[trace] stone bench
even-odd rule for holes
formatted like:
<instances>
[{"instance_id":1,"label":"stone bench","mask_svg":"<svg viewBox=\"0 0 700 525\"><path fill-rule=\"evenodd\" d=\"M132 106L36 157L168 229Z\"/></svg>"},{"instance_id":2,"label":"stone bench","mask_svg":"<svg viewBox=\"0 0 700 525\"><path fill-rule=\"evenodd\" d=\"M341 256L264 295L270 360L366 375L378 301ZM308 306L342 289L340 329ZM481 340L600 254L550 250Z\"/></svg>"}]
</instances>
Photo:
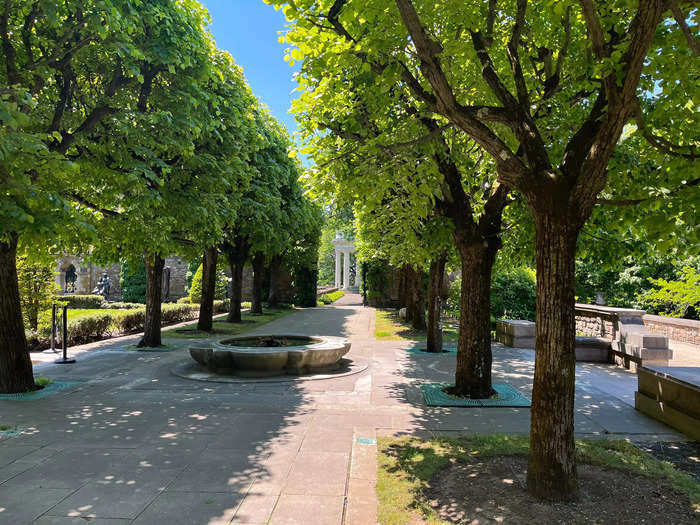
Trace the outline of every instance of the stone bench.
<instances>
[{"instance_id":1,"label":"stone bench","mask_svg":"<svg viewBox=\"0 0 700 525\"><path fill-rule=\"evenodd\" d=\"M535 322L524 320L497 320L496 339L503 344L510 347L533 349L535 348Z\"/></svg>"},{"instance_id":2,"label":"stone bench","mask_svg":"<svg viewBox=\"0 0 700 525\"><path fill-rule=\"evenodd\" d=\"M611 342L605 338L597 337L587 337L577 336L575 344L576 361L591 362L599 362L608 363L612 362L611 351Z\"/></svg>"}]
</instances>

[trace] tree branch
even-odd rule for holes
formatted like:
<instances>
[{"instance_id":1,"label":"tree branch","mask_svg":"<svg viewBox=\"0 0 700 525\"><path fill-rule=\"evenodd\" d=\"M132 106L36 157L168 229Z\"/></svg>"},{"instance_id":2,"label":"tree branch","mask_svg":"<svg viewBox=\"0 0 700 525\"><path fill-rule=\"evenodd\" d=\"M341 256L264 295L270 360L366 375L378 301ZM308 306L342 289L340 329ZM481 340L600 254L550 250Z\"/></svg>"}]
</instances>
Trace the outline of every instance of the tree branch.
<instances>
[{"instance_id":1,"label":"tree branch","mask_svg":"<svg viewBox=\"0 0 700 525\"><path fill-rule=\"evenodd\" d=\"M662 137L652 133L646 125L641 106L637 99L634 113L635 119L638 129L647 142L654 147L671 155L692 160L698 159L699 155L695 153L696 147L693 145L682 145L674 144ZM681 151L685 149L689 150L689 152Z\"/></svg>"},{"instance_id":2,"label":"tree branch","mask_svg":"<svg viewBox=\"0 0 700 525\"><path fill-rule=\"evenodd\" d=\"M10 11L12 7L12 0L5 0L4 10L2 15L0 18L0 32L2 35L2 43L5 56L6 70L9 85L19 84L21 81L18 71L16 59L16 51L11 41L9 31L9 21Z\"/></svg>"},{"instance_id":3,"label":"tree branch","mask_svg":"<svg viewBox=\"0 0 700 525\"><path fill-rule=\"evenodd\" d=\"M686 20L678 4L675 0L671 0L670 5L672 13L675 19L684 35L689 46L695 55L700 55L700 45L696 37L691 32L686 22Z\"/></svg>"},{"instance_id":4,"label":"tree branch","mask_svg":"<svg viewBox=\"0 0 700 525\"><path fill-rule=\"evenodd\" d=\"M522 35L523 25L524 27L527 4L527 0L517 0L517 11L511 37L507 45L508 56L518 96L518 100L523 110L529 114L530 109L530 99L519 56L518 49Z\"/></svg>"},{"instance_id":5,"label":"tree branch","mask_svg":"<svg viewBox=\"0 0 700 525\"><path fill-rule=\"evenodd\" d=\"M581 5L588 36L591 42L594 53L597 59L601 59L610 55L605 43L604 33L594 5L592 0L579 0Z\"/></svg>"},{"instance_id":6,"label":"tree branch","mask_svg":"<svg viewBox=\"0 0 700 525\"><path fill-rule=\"evenodd\" d=\"M634 206L648 202L664 199L673 196L690 188L696 187L700 185L700 177L689 181L683 182L679 187L668 193L660 196L649 196L641 198L629 199L602 199L600 198L596 200L597 204L620 207L627 206Z\"/></svg>"}]
</instances>

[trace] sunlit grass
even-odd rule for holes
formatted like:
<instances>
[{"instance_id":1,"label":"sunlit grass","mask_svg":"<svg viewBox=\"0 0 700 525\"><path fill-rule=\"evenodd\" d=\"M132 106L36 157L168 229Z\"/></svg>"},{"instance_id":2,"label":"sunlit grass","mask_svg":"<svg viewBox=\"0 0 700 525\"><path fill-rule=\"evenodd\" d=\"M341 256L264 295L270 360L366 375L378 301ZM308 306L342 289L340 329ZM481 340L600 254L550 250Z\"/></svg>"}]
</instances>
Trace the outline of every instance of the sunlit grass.
<instances>
[{"instance_id":1,"label":"sunlit grass","mask_svg":"<svg viewBox=\"0 0 700 525\"><path fill-rule=\"evenodd\" d=\"M427 336L426 332L414 330L406 321L400 319L397 310L377 309L375 323L375 338L379 340L425 341ZM443 321L443 340L450 342L458 340L458 329L457 324L453 321Z\"/></svg>"},{"instance_id":2,"label":"sunlit grass","mask_svg":"<svg viewBox=\"0 0 700 525\"><path fill-rule=\"evenodd\" d=\"M529 438L521 436L491 435L460 438L438 438L426 441L414 438L379 438L378 443L378 468L377 489L379 522L383 525L398 525L414 522L419 518L432 525L444 523L426 501L423 490L434 476L451 461L474 462L486 457L498 455L528 455ZM696 511L700 511L700 484L692 477L675 469L669 462L661 461L623 440L577 440L577 462L626 471L654 478L665 479L676 489L687 494Z\"/></svg>"}]
</instances>

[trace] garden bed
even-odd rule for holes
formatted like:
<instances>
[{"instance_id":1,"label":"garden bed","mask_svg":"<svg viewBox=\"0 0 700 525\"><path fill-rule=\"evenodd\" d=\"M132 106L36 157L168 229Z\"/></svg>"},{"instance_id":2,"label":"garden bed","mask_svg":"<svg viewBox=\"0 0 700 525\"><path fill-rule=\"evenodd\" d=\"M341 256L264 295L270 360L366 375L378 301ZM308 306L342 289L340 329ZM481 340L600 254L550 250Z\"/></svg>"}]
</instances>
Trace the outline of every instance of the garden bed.
<instances>
[{"instance_id":1,"label":"garden bed","mask_svg":"<svg viewBox=\"0 0 700 525\"><path fill-rule=\"evenodd\" d=\"M630 443L622 441L590 440L576 442L579 478L579 500L569 503L543 503L533 498L526 490L528 440L524 437L500 436L458 438L440 438L428 441L413 439L381 439L379 443L379 469L377 485L379 522L383 524L504 523L577 523L616 524L658 523L661 516L664 523L695 524L700 516L700 483L690 476L640 450Z\"/></svg>"}]
</instances>

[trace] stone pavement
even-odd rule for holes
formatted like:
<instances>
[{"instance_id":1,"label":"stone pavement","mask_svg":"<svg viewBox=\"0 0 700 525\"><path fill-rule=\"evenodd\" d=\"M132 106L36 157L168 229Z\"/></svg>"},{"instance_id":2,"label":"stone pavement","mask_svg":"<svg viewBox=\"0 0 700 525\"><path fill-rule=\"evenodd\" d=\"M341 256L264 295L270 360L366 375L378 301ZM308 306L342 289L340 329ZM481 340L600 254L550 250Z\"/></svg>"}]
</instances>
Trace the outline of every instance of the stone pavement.
<instances>
[{"instance_id":1,"label":"stone pavement","mask_svg":"<svg viewBox=\"0 0 700 525\"><path fill-rule=\"evenodd\" d=\"M323 380L228 384L193 382L173 376L169 370L188 359L185 345L169 353L145 353L123 350L124 342L101 343L97 350L80 355L76 365L40 364L35 375L82 382L73 389L35 401L0 401L0 423L24 430L19 436L0 438L0 524L90 524L99 525L146 524L367 524L376 522L376 436L408 432L428 435L502 432L528 433L529 409L501 408L426 408L418 386L425 381L450 381L454 370L454 355L416 355L405 352L406 342L373 340L374 309L360 307L358 295L347 295L332 306L301 310L259 328L258 332L304 333L312 335L342 335L352 339L351 359L369 364L369 369L355 375ZM673 430L633 410L636 376L620 368L582 363L577 368L576 429L578 436L629 437L639 441L682 440ZM494 346L494 382L508 382L530 395L535 352Z\"/></svg>"}]
</instances>

